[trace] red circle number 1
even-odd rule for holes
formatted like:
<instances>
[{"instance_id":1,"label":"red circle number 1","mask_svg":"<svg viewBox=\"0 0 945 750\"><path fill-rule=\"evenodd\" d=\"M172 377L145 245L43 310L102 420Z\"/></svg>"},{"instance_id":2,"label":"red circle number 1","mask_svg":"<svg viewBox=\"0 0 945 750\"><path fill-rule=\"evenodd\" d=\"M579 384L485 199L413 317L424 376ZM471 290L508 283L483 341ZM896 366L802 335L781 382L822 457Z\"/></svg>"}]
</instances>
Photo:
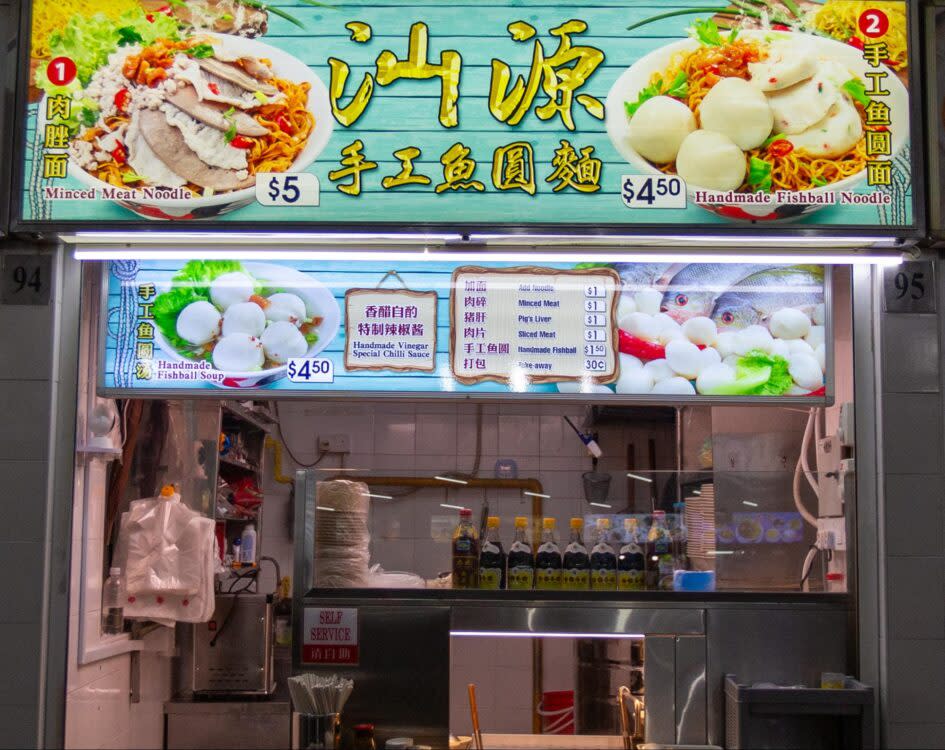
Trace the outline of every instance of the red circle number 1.
<instances>
[{"instance_id":1,"label":"red circle number 1","mask_svg":"<svg viewBox=\"0 0 945 750\"><path fill-rule=\"evenodd\" d=\"M866 37L873 38L881 37L888 32L890 23L888 17L883 11L876 9L870 9L863 12L858 19L858 25L859 29Z\"/></svg>"},{"instance_id":2,"label":"red circle number 1","mask_svg":"<svg viewBox=\"0 0 945 750\"><path fill-rule=\"evenodd\" d=\"M46 70L48 79L56 86L64 86L69 84L76 78L77 72L77 68L75 63L71 58L65 57L56 57L49 62Z\"/></svg>"}]
</instances>

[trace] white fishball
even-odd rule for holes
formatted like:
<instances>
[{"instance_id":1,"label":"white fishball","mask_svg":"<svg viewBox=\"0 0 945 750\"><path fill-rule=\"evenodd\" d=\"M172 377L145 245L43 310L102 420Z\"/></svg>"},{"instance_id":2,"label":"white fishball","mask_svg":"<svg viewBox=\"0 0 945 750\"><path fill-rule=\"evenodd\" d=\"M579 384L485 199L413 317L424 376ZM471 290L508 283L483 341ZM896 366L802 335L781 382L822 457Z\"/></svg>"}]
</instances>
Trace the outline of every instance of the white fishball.
<instances>
[{"instance_id":1,"label":"white fishball","mask_svg":"<svg viewBox=\"0 0 945 750\"><path fill-rule=\"evenodd\" d=\"M176 321L176 334L189 343L198 346L208 343L220 334L221 315L215 306L205 301L198 301L188 304L180 313Z\"/></svg>"},{"instance_id":2,"label":"white fishball","mask_svg":"<svg viewBox=\"0 0 945 750\"><path fill-rule=\"evenodd\" d=\"M636 312L627 316L621 327L633 336L649 341L657 341L659 330L657 325L652 316L642 312Z\"/></svg>"},{"instance_id":3,"label":"white fishball","mask_svg":"<svg viewBox=\"0 0 945 750\"><path fill-rule=\"evenodd\" d=\"M620 375L615 383L615 389L617 394L640 394L649 393L655 384L651 373L642 368L638 369L625 370L621 369Z\"/></svg>"},{"instance_id":4,"label":"white fishball","mask_svg":"<svg viewBox=\"0 0 945 750\"><path fill-rule=\"evenodd\" d=\"M718 388L735 382L736 378L736 374L735 369L724 363L719 363L714 365L707 367L700 373L696 383L696 390L701 394L705 394L710 393Z\"/></svg>"},{"instance_id":5,"label":"white fishball","mask_svg":"<svg viewBox=\"0 0 945 750\"><path fill-rule=\"evenodd\" d=\"M788 341L781 339L774 339L772 343L770 354L774 356L779 356L786 359L790 356L791 352Z\"/></svg>"},{"instance_id":6,"label":"white fishball","mask_svg":"<svg viewBox=\"0 0 945 750\"><path fill-rule=\"evenodd\" d=\"M813 356L814 352L814 348L803 339L788 340L787 343L790 355L803 354Z\"/></svg>"},{"instance_id":7,"label":"white fishball","mask_svg":"<svg viewBox=\"0 0 945 750\"><path fill-rule=\"evenodd\" d=\"M308 343L293 323L286 321L278 321L270 324L261 337L262 343L267 357L280 364L285 364L290 357L304 357L308 350Z\"/></svg>"},{"instance_id":8,"label":"white fishball","mask_svg":"<svg viewBox=\"0 0 945 750\"><path fill-rule=\"evenodd\" d=\"M672 317L662 312L655 315L654 318L658 328L658 339L661 344L666 344L673 340L683 337L683 331L681 326Z\"/></svg>"},{"instance_id":9,"label":"white fishball","mask_svg":"<svg viewBox=\"0 0 945 750\"><path fill-rule=\"evenodd\" d=\"M661 292L653 289L644 289L635 293L634 298L638 311L652 316L659 313L663 295Z\"/></svg>"},{"instance_id":10,"label":"white fishball","mask_svg":"<svg viewBox=\"0 0 945 750\"><path fill-rule=\"evenodd\" d=\"M220 275L210 283L210 296L212 301L220 310L225 311L235 304L248 301L254 292L255 288L254 280L246 274L241 272L232 272Z\"/></svg>"},{"instance_id":11,"label":"white fishball","mask_svg":"<svg viewBox=\"0 0 945 750\"><path fill-rule=\"evenodd\" d=\"M703 362L700 351L696 345L683 338L669 343L666 347L666 361L675 373L689 379L695 379L698 375L702 368Z\"/></svg>"},{"instance_id":12,"label":"white fishball","mask_svg":"<svg viewBox=\"0 0 945 750\"><path fill-rule=\"evenodd\" d=\"M289 322L298 327L305 321L307 314L305 303L299 296L289 293L275 293L268 298L269 304L265 311L267 319L274 322Z\"/></svg>"},{"instance_id":13,"label":"white fishball","mask_svg":"<svg viewBox=\"0 0 945 750\"><path fill-rule=\"evenodd\" d=\"M621 372L639 369L643 369L643 362L635 356L623 353L619 353L619 364Z\"/></svg>"},{"instance_id":14,"label":"white fishball","mask_svg":"<svg viewBox=\"0 0 945 750\"><path fill-rule=\"evenodd\" d=\"M811 326L811 321L809 317L799 310L792 308L784 308L775 312L771 317L769 328L773 336L783 339L801 339L809 333Z\"/></svg>"},{"instance_id":15,"label":"white fishball","mask_svg":"<svg viewBox=\"0 0 945 750\"><path fill-rule=\"evenodd\" d=\"M263 333L266 325L266 315L260 306L252 302L242 302L231 306L226 312L223 317L222 331L224 336L236 333L243 333L258 337Z\"/></svg>"},{"instance_id":16,"label":"white fishball","mask_svg":"<svg viewBox=\"0 0 945 750\"><path fill-rule=\"evenodd\" d=\"M650 393L664 395L695 395L695 390L690 381L682 377L673 377L657 382Z\"/></svg>"},{"instance_id":17,"label":"white fishball","mask_svg":"<svg viewBox=\"0 0 945 750\"><path fill-rule=\"evenodd\" d=\"M645 101L637 110L628 125L628 139L631 146L644 158L657 164L667 164L675 160L680 146L685 137L697 129L696 119L689 107L677 100L667 96L658 96Z\"/></svg>"},{"instance_id":18,"label":"white fishball","mask_svg":"<svg viewBox=\"0 0 945 750\"><path fill-rule=\"evenodd\" d=\"M826 372L826 347L825 343L820 343L814 351L814 355L817 360L822 372Z\"/></svg>"},{"instance_id":19,"label":"white fishball","mask_svg":"<svg viewBox=\"0 0 945 750\"><path fill-rule=\"evenodd\" d=\"M703 345L710 346L715 344L718 338L717 326L710 318L702 316L698 316L688 319L682 326L683 332L690 342Z\"/></svg>"},{"instance_id":20,"label":"white fishball","mask_svg":"<svg viewBox=\"0 0 945 750\"><path fill-rule=\"evenodd\" d=\"M773 344L773 338L767 328L759 325L752 325L736 333L734 352L740 355L744 355L753 350L759 350L769 354Z\"/></svg>"},{"instance_id":21,"label":"white fishball","mask_svg":"<svg viewBox=\"0 0 945 750\"><path fill-rule=\"evenodd\" d=\"M703 129L725 135L744 152L759 147L771 134L774 123L774 115L766 96L755 86L743 79L735 77L727 77L722 79L708 91L700 106L700 122Z\"/></svg>"},{"instance_id":22,"label":"white fishball","mask_svg":"<svg viewBox=\"0 0 945 750\"><path fill-rule=\"evenodd\" d=\"M805 338L805 340L815 349L820 344L825 342L825 327L821 325L813 325Z\"/></svg>"},{"instance_id":23,"label":"white fishball","mask_svg":"<svg viewBox=\"0 0 945 750\"><path fill-rule=\"evenodd\" d=\"M680 148L676 163L677 171L690 187L698 187L722 192L738 189L744 181L747 171L748 163L744 152L730 139L721 133L705 130L697 130L686 138Z\"/></svg>"},{"instance_id":24,"label":"white fishball","mask_svg":"<svg viewBox=\"0 0 945 750\"><path fill-rule=\"evenodd\" d=\"M715 343L715 347L719 352L723 359L734 353L735 341L736 333L731 331L726 331L724 332L718 333L717 338Z\"/></svg>"},{"instance_id":25,"label":"white fishball","mask_svg":"<svg viewBox=\"0 0 945 750\"><path fill-rule=\"evenodd\" d=\"M617 318L619 328L626 330L624 322L630 314L637 312L636 304L632 296L628 293L623 293L619 296L617 310Z\"/></svg>"},{"instance_id":26,"label":"white fishball","mask_svg":"<svg viewBox=\"0 0 945 750\"><path fill-rule=\"evenodd\" d=\"M812 314L812 320L815 325L824 325L826 317L825 303L820 303L814 307Z\"/></svg>"},{"instance_id":27,"label":"white fishball","mask_svg":"<svg viewBox=\"0 0 945 750\"><path fill-rule=\"evenodd\" d=\"M816 358L813 356L805 354L794 354L789 360L789 373L796 384L811 391L821 387L823 383L823 372Z\"/></svg>"},{"instance_id":28,"label":"white fishball","mask_svg":"<svg viewBox=\"0 0 945 750\"><path fill-rule=\"evenodd\" d=\"M700 363L701 367L700 372L704 369L721 363L722 357L714 347L707 347L704 349L700 350Z\"/></svg>"},{"instance_id":29,"label":"white fishball","mask_svg":"<svg viewBox=\"0 0 945 750\"><path fill-rule=\"evenodd\" d=\"M644 370L648 371L652 376L655 383L674 377L675 373L664 358L647 362L644 366Z\"/></svg>"},{"instance_id":30,"label":"white fishball","mask_svg":"<svg viewBox=\"0 0 945 750\"><path fill-rule=\"evenodd\" d=\"M220 339L214 348L212 358L214 367L225 372L246 372L259 370L265 361L262 342L258 338L245 334L240 333L227 336Z\"/></svg>"}]
</instances>

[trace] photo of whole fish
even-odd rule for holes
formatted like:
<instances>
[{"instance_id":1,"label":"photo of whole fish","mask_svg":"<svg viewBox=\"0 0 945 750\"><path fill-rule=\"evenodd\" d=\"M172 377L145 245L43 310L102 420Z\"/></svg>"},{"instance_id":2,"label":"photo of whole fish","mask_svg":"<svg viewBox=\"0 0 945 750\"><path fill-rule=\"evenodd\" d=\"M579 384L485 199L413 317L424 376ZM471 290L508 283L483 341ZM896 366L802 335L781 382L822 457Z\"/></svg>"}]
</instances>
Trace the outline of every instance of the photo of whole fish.
<instances>
[{"instance_id":1,"label":"photo of whole fish","mask_svg":"<svg viewBox=\"0 0 945 750\"><path fill-rule=\"evenodd\" d=\"M783 265L735 262L679 264L655 263L617 263L609 265L620 275L622 287L617 310L620 373L616 383L606 386L590 382L558 384L560 392L615 392L619 394L657 395L675 399L682 396L825 396L829 343L826 338L825 267L817 265Z\"/></svg>"}]
</instances>

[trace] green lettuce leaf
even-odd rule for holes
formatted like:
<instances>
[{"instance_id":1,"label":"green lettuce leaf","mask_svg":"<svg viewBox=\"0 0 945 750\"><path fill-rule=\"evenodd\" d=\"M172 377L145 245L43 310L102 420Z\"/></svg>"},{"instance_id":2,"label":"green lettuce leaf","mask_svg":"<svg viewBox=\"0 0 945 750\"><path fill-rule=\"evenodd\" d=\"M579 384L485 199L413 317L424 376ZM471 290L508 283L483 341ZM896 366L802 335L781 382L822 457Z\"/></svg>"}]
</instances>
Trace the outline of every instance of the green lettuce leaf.
<instances>
[{"instance_id":1,"label":"green lettuce leaf","mask_svg":"<svg viewBox=\"0 0 945 750\"><path fill-rule=\"evenodd\" d=\"M189 286L176 286L170 290L159 295L155 299L152 313L156 324L170 344L183 355L192 359L197 355L193 346L188 342L177 335L176 326L177 319L182 310L188 305L197 301L209 301L209 296L197 293L195 289Z\"/></svg>"},{"instance_id":2,"label":"green lettuce leaf","mask_svg":"<svg viewBox=\"0 0 945 750\"><path fill-rule=\"evenodd\" d=\"M860 80L856 78L852 78L843 84L841 88L863 107L868 107L871 101L870 98L866 93L866 88L864 83Z\"/></svg>"},{"instance_id":3,"label":"green lettuce leaf","mask_svg":"<svg viewBox=\"0 0 945 750\"><path fill-rule=\"evenodd\" d=\"M748 180L750 187L755 191L761 191L770 192L772 188L772 166L763 160L753 156L750 160L750 164Z\"/></svg>"},{"instance_id":4,"label":"green lettuce leaf","mask_svg":"<svg viewBox=\"0 0 945 750\"><path fill-rule=\"evenodd\" d=\"M310 346L314 344L318 341L319 337L317 332L313 330L307 333L303 334L305 339Z\"/></svg>"},{"instance_id":5,"label":"green lettuce leaf","mask_svg":"<svg viewBox=\"0 0 945 750\"><path fill-rule=\"evenodd\" d=\"M736 379L734 383L719 386L711 391L712 395L742 395L781 396L791 388L793 381L790 375L788 361L782 357L754 350L739 358L736 368Z\"/></svg>"},{"instance_id":6,"label":"green lettuce leaf","mask_svg":"<svg viewBox=\"0 0 945 750\"><path fill-rule=\"evenodd\" d=\"M628 119L633 117L641 105L652 98L663 95L681 99L688 97L688 79L685 71L680 70L672 81L667 84L664 83L661 77L657 77L653 82L642 90L635 102L624 102L626 112Z\"/></svg>"},{"instance_id":7,"label":"green lettuce leaf","mask_svg":"<svg viewBox=\"0 0 945 750\"><path fill-rule=\"evenodd\" d=\"M210 300L210 283L218 277L224 274L234 272L248 273L240 262L223 260L210 260L206 261L194 260L189 262L171 279L174 287L187 287L193 290L195 294L204 299ZM262 285L257 282L257 292L262 289Z\"/></svg>"}]
</instances>

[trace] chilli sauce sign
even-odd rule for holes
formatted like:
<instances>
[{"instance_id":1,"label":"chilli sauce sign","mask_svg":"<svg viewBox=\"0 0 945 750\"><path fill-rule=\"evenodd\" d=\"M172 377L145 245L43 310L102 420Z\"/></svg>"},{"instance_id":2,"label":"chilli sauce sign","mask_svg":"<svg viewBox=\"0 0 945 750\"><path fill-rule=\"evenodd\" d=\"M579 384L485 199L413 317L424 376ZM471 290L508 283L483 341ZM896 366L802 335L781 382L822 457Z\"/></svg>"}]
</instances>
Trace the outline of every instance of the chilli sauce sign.
<instances>
[{"instance_id":1,"label":"chilli sauce sign","mask_svg":"<svg viewBox=\"0 0 945 750\"><path fill-rule=\"evenodd\" d=\"M910 89L919 85L909 48L910 20L906 2L791 2L735 3L728 11L712 0L690 0L690 8L659 14L657 5L601 0L592 4L498 0L442 4L351 1L336 4L289 0L271 6L247 0L110 0L70 3L33 0L18 218L23 226L107 225L155 220L233 222L250 225L521 227L580 230L699 227L735 231L776 219L775 227L865 228L893 233L915 227Z\"/></svg>"},{"instance_id":2,"label":"chilli sauce sign","mask_svg":"<svg viewBox=\"0 0 945 750\"><path fill-rule=\"evenodd\" d=\"M359 664L358 613L357 608L326 608L306 608L304 614L304 628L302 650L302 662L308 664L343 665L355 665Z\"/></svg>"}]
</instances>

